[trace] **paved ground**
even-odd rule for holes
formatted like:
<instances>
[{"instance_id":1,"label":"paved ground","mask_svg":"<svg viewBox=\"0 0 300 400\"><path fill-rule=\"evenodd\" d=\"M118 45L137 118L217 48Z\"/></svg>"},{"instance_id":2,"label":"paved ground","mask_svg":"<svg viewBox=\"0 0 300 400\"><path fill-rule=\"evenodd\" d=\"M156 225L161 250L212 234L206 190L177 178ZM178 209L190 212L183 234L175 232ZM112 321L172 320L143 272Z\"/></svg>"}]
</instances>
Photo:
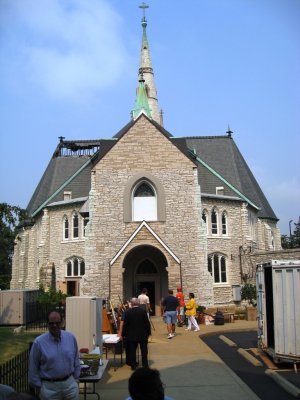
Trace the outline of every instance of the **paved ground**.
<instances>
[{"instance_id":1,"label":"paved ground","mask_svg":"<svg viewBox=\"0 0 300 400\"><path fill-rule=\"evenodd\" d=\"M261 400L292 400L296 398L289 393L265 373L266 369L270 368L275 371L286 380L290 382L298 388L300 394L300 370L296 374L291 364L281 364L275 365L269 357L262 352L262 358L257 351L257 333L255 329L254 331L230 332L225 332L224 336L233 342L237 344L237 347L231 347L220 338L220 334L214 334L202 337L204 341L213 351L217 353L222 360L254 391ZM253 366L248 360L238 353L237 348L247 349L248 354L262 362L262 366Z\"/></svg>"},{"instance_id":2,"label":"paved ground","mask_svg":"<svg viewBox=\"0 0 300 400\"><path fill-rule=\"evenodd\" d=\"M160 317L152 317L155 328L149 348L149 355L150 367L159 369L163 381L166 385L166 394L177 400L181 399L188 400L204 399L209 400L257 400L258 398L252 391L200 338L200 334L220 331L220 326L201 326L201 332L188 332L181 328L177 328L177 335L172 339L167 339L166 328ZM128 395L128 379L131 374L131 369L127 365L119 366L115 372L110 359L110 367L104 375L103 379L97 383L96 389L102 400L124 400ZM239 321L235 323L228 323L222 326L222 331L233 330L254 329L257 322Z\"/></svg>"}]
</instances>

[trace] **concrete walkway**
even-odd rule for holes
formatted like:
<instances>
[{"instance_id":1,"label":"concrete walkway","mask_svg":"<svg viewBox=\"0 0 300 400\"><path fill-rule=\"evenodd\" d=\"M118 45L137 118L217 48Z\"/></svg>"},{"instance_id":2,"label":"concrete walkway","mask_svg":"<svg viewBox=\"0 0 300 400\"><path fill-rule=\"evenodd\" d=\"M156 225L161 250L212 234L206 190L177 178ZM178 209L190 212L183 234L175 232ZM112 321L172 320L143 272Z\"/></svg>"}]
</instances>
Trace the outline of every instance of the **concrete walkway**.
<instances>
[{"instance_id":1,"label":"concrete walkway","mask_svg":"<svg viewBox=\"0 0 300 400\"><path fill-rule=\"evenodd\" d=\"M166 326L163 322L161 317L152 317L154 328L149 348L149 363L151 368L159 369L163 381L166 385L165 394L170 396L177 400L181 399L188 400L196 400L200 399L211 400L255 400L259 399L238 376L225 365L222 361L201 339L201 335L209 333L222 332L235 330L256 329L257 322L239 321L219 326L212 325L208 326L200 325L201 332L189 332L182 328L176 328L176 336L171 339L167 338ZM103 400L124 400L128 395L128 379L132 372L129 366L125 365L121 366L117 355L117 371L113 369L112 353L109 353L110 362L102 380L97 383L96 390ZM95 399L95 395L91 395L87 398Z\"/></svg>"}]
</instances>

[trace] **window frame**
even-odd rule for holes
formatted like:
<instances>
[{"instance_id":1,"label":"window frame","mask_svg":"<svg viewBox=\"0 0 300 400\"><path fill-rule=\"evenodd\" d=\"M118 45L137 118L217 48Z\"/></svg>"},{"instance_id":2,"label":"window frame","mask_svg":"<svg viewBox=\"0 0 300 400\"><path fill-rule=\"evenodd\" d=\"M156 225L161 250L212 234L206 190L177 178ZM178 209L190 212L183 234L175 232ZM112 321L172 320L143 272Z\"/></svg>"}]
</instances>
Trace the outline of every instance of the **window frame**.
<instances>
[{"instance_id":1,"label":"window frame","mask_svg":"<svg viewBox=\"0 0 300 400\"><path fill-rule=\"evenodd\" d=\"M70 240L70 226L69 219L67 215L64 215L63 220L63 240L65 241Z\"/></svg>"},{"instance_id":2,"label":"window frame","mask_svg":"<svg viewBox=\"0 0 300 400\"><path fill-rule=\"evenodd\" d=\"M146 180L154 186L156 190L157 202L157 221L163 222L166 221L166 200L164 187L161 182L156 176L149 172L145 171L142 171L130 177L128 180L124 190L123 201L123 218L125 223L129 222L133 222L132 209L132 192L137 183L142 180Z\"/></svg>"},{"instance_id":3,"label":"window frame","mask_svg":"<svg viewBox=\"0 0 300 400\"><path fill-rule=\"evenodd\" d=\"M85 275L85 262L83 258L74 256L69 258L68 258L65 263L65 277L68 278L80 278ZM75 274L75 267L77 270L77 274ZM69 272L70 269L70 274ZM83 270L83 275L82 273Z\"/></svg>"},{"instance_id":4,"label":"window frame","mask_svg":"<svg viewBox=\"0 0 300 400\"><path fill-rule=\"evenodd\" d=\"M141 179L143 180L139 180L133 188L131 194L132 221L135 222L140 222L144 220L147 221L157 221L158 219L158 198L156 189L152 182L147 179ZM136 213L135 209L138 205L136 203L135 198L140 198L138 197L147 199L150 198L154 200L153 209L153 214L157 215L153 218L147 218L147 217L146 213L141 219L135 217L135 213ZM135 195L138 190L142 185L146 185L150 188L154 195L152 196L137 196Z\"/></svg>"},{"instance_id":5,"label":"window frame","mask_svg":"<svg viewBox=\"0 0 300 400\"><path fill-rule=\"evenodd\" d=\"M228 280L228 268L227 257L223 254L219 253L215 252L217 253L213 253L208 256L208 271L212 277L214 285L225 285L229 283ZM225 280L222 280L222 275L223 277L225 273ZM217 260L217 263L214 262Z\"/></svg>"},{"instance_id":6,"label":"window frame","mask_svg":"<svg viewBox=\"0 0 300 400\"><path fill-rule=\"evenodd\" d=\"M214 207L211 211L210 215L211 221L211 235L214 236L218 236L219 232L218 215L217 209ZM215 215L215 218L216 222L213 222L213 215ZM216 230L216 232L213 231Z\"/></svg>"},{"instance_id":7,"label":"window frame","mask_svg":"<svg viewBox=\"0 0 300 400\"><path fill-rule=\"evenodd\" d=\"M80 238L79 236L80 228L79 230L80 226L79 215L77 212L73 212L72 217L72 239L76 239L76 240ZM75 229L77 232L77 237L75 234ZM77 222L76 227L75 224L75 219Z\"/></svg>"},{"instance_id":8,"label":"window frame","mask_svg":"<svg viewBox=\"0 0 300 400\"><path fill-rule=\"evenodd\" d=\"M226 211L224 211L226 210L222 211L221 218L221 230L222 236L228 236L228 216ZM225 223L223 222L223 218L225 219ZM225 233L224 230L224 226L225 228Z\"/></svg>"}]
</instances>

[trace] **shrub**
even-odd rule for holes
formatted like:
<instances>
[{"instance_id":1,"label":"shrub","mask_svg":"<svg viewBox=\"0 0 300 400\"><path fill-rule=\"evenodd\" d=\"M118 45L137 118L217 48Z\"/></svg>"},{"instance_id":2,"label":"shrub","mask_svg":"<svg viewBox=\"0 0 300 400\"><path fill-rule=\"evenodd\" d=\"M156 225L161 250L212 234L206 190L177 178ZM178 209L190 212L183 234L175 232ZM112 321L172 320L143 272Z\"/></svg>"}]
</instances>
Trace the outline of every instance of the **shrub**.
<instances>
[{"instance_id":1,"label":"shrub","mask_svg":"<svg viewBox=\"0 0 300 400\"><path fill-rule=\"evenodd\" d=\"M40 288L40 292L37 298L37 302L41 304L45 304L55 306L64 303L67 296L66 294L62 293L61 289L57 291L55 288L51 287L46 291L42 285L41 284Z\"/></svg>"},{"instance_id":2,"label":"shrub","mask_svg":"<svg viewBox=\"0 0 300 400\"><path fill-rule=\"evenodd\" d=\"M241 299L243 300L247 300L251 305L256 306L256 301L257 297L256 290L256 286L252 284L246 283L241 289Z\"/></svg>"}]
</instances>

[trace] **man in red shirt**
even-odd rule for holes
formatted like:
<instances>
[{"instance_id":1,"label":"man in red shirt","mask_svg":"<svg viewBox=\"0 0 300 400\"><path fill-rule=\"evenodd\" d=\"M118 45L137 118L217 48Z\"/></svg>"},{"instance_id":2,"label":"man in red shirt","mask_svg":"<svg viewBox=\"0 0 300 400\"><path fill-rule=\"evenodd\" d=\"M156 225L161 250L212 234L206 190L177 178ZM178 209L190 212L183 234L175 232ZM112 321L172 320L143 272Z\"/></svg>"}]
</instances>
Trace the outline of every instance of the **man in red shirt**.
<instances>
[{"instance_id":1,"label":"man in red shirt","mask_svg":"<svg viewBox=\"0 0 300 400\"><path fill-rule=\"evenodd\" d=\"M180 306L177 314L178 324L179 327L182 327L184 323L184 310L185 304L184 299L184 295L181 288L177 288L176 298L178 299L179 303Z\"/></svg>"}]
</instances>

